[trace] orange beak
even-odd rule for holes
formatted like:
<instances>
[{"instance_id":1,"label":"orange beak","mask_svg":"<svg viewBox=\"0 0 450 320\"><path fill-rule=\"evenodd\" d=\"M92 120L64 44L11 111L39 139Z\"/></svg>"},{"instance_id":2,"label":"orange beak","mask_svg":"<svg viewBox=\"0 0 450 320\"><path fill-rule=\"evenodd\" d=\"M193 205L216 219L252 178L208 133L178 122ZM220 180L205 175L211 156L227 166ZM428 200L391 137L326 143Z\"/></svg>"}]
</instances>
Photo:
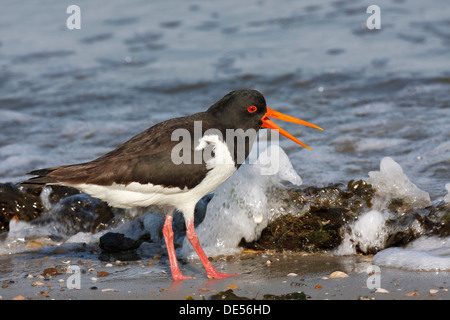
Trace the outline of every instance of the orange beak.
<instances>
[{"instance_id":1,"label":"orange beak","mask_svg":"<svg viewBox=\"0 0 450 320\"><path fill-rule=\"evenodd\" d=\"M264 128L268 128L274 130L278 130L281 134L295 142L310 150L312 149L300 141L284 130L269 119L269 118L273 118L278 119L311 127L321 130L323 129L315 125L305 121L289 116L283 114L267 107L267 113L263 116L262 121L263 123L261 127Z\"/></svg>"}]
</instances>

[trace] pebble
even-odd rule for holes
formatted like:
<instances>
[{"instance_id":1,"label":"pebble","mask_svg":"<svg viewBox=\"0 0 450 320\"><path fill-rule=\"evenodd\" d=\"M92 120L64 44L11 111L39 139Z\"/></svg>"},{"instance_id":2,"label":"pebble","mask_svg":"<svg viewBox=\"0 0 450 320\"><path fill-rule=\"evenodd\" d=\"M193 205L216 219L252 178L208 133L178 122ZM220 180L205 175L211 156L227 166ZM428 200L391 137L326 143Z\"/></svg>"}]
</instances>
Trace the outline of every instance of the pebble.
<instances>
[{"instance_id":1,"label":"pebble","mask_svg":"<svg viewBox=\"0 0 450 320\"><path fill-rule=\"evenodd\" d=\"M385 289L381 288L376 288L378 289L374 292L379 293L389 293L389 291Z\"/></svg>"},{"instance_id":2,"label":"pebble","mask_svg":"<svg viewBox=\"0 0 450 320\"><path fill-rule=\"evenodd\" d=\"M105 271L97 271L97 278L101 277L105 277L109 275L109 273Z\"/></svg>"},{"instance_id":3,"label":"pebble","mask_svg":"<svg viewBox=\"0 0 450 320\"><path fill-rule=\"evenodd\" d=\"M298 274L294 273L290 273L286 275L289 277L294 277L298 276Z\"/></svg>"},{"instance_id":4,"label":"pebble","mask_svg":"<svg viewBox=\"0 0 450 320\"><path fill-rule=\"evenodd\" d=\"M105 267L109 267L107 268L112 267L114 266L110 263L106 264Z\"/></svg>"},{"instance_id":5,"label":"pebble","mask_svg":"<svg viewBox=\"0 0 450 320\"><path fill-rule=\"evenodd\" d=\"M429 290L430 294L435 294L440 291L436 289L431 289Z\"/></svg>"},{"instance_id":6,"label":"pebble","mask_svg":"<svg viewBox=\"0 0 450 320\"><path fill-rule=\"evenodd\" d=\"M56 268L54 267L50 267L45 269L44 270L42 275L45 276L52 277L50 276L55 276L60 274Z\"/></svg>"},{"instance_id":7,"label":"pebble","mask_svg":"<svg viewBox=\"0 0 450 320\"><path fill-rule=\"evenodd\" d=\"M348 277L348 274L345 273L341 271L335 271L333 272L329 275L330 280L331 279L344 278Z\"/></svg>"},{"instance_id":8,"label":"pebble","mask_svg":"<svg viewBox=\"0 0 450 320\"><path fill-rule=\"evenodd\" d=\"M106 288L108 289L102 289L101 293L102 292L118 292L116 290L111 288Z\"/></svg>"},{"instance_id":9,"label":"pebble","mask_svg":"<svg viewBox=\"0 0 450 320\"><path fill-rule=\"evenodd\" d=\"M31 284L33 286L40 286L44 285L44 283L39 281L36 281Z\"/></svg>"},{"instance_id":10,"label":"pebble","mask_svg":"<svg viewBox=\"0 0 450 320\"><path fill-rule=\"evenodd\" d=\"M239 288L237 285L233 284L228 286L224 289L227 290L232 289L230 290L235 290Z\"/></svg>"}]
</instances>

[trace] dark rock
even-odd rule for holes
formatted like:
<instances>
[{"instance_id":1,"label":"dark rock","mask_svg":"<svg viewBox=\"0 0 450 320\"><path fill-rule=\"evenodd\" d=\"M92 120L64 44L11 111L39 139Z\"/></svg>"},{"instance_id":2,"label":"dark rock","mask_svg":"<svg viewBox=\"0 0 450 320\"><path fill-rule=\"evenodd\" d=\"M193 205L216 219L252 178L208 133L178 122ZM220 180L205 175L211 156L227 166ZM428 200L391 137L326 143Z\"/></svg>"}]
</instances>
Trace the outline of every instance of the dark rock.
<instances>
[{"instance_id":1,"label":"dark rock","mask_svg":"<svg viewBox=\"0 0 450 320\"><path fill-rule=\"evenodd\" d=\"M348 182L347 188L343 190L343 185L335 185L322 188L310 187L303 189L290 189L286 191L284 201L286 205L284 210L292 213L279 216L264 229L259 239L251 243L242 242L241 245L251 248L257 249L298 250L312 252L333 249L339 245L343 237L343 227L354 220L358 215L372 208L372 201L374 194L374 188L362 180Z\"/></svg>"},{"instance_id":2,"label":"dark rock","mask_svg":"<svg viewBox=\"0 0 450 320\"><path fill-rule=\"evenodd\" d=\"M321 188L313 187L285 190L273 196L284 198L284 206L282 211L289 212L276 218L263 230L259 239L251 243L241 242L241 246L258 250L270 249L315 252L337 248L347 232L351 232L351 223L358 219L359 215L373 209L372 203L377 195L376 190L364 180L351 181L345 186L341 184ZM386 221L386 239L383 246L363 249L358 243L354 243L357 253L373 254L384 248L395 246L402 246L424 235L434 235L445 237L450 234L450 204L446 203L419 209L401 199L392 198L383 209L392 213L392 218Z\"/></svg>"},{"instance_id":3,"label":"dark rock","mask_svg":"<svg viewBox=\"0 0 450 320\"><path fill-rule=\"evenodd\" d=\"M64 198L55 205L54 205L49 213L33 221L32 224L41 226L44 225L51 225L56 232L63 235L70 236L80 232L90 232L94 233L102 229L104 224L111 219L114 215L111 208L104 202L85 194L78 193Z\"/></svg>"},{"instance_id":4,"label":"dark rock","mask_svg":"<svg viewBox=\"0 0 450 320\"><path fill-rule=\"evenodd\" d=\"M136 251L136 250L141 244L143 240L134 240L125 236L124 234L112 232L108 232L99 239L99 246L102 250L101 254L99 255L99 259L103 261L114 261L118 260L125 261L139 260L140 258Z\"/></svg>"},{"instance_id":5,"label":"dark rock","mask_svg":"<svg viewBox=\"0 0 450 320\"><path fill-rule=\"evenodd\" d=\"M137 241L127 237L124 234L112 232L108 232L99 239L99 246L103 251L108 253L112 253L137 249L140 245L142 241Z\"/></svg>"},{"instance_id":6,"label":"dark rock","mask_svg":"<svg viewBox=\"0 0 450 320\"><path fill-rule=\"evenodd\" d=\"M291 293L280 295L266 294L263 296L264 300L307 300L308 297L307 297L305 293L301 292L294 292L292 293Z\"/></svg>"},{"instance_id":7,"label":"dark rock","mask_svg":"<svg viewBox=\"0 0 450 320\"><path fill-rule=\"evenodd\" d=\"M37 225L41 225L52 222L60 225L55 228L67 235L71 235L81 231L86 232L96 232L105 228L108 222L113 216L112 209L104 202L81 193L74 188L59 186L51 186L51 192L49 196L49 200L52 208L48 215L44 215L46 210L42 202L40 195L43 189L41 188L28 188L15 184L8 183L6 184L0 184L0 232L9 231L9 221L14 217L22 221L31 221Z\"/></svg>"},{"instance_id":8,"label":"dark rock","mask_svg":"<svg viewBox=\"0 0 450 320\"><path fill-rule=\"evenodd\" d=\"M302 292L294 292L292 293L284 294L280 295L266 294L263 295L263 300L307 300L308 297ZM219 292L216 294L210 296L208 300L255 300L254 298L250 298L236 295L233 291L234 290L229 289L229 290Z\"/></svg>"},{"instance_id":9,"label":"dark rock","mask_svg":"<svg viewBox=\"0 0 450 320\"><path fill-rule=\"evenodd\" d=\"M422 209L416 209L405 203L400 199L392 199L387 208L393 213L393 217L386 221L386 230L387 236L383 246L380 248L368 248L364 250L359 249L358 252L365 254L374 254L380 250L385 248L403 246L416 239L423 236L433 236L446 237L450 235L450 204L442 202L436 206L432 206Z\"/></svg>"},{"instance_id":10,"label":"dark rock","mask_svg":"<svg viewBox=\"0 0 450 320\"><path fill-rule=\"evenodd\" d=\"M259 250L263 249L290 250L296 251L297 250L312 252L323 250L333 249L339 245L341 241L340 229L340 225L329 224L329 220L324 220L319 217L315 216L311 213L307 213L301 216L296 216L289 214L281 216L268 225L263 231L259 239L251 243L244 243L245 246Z\"/></svg>"},{"instance_id":11,"label":"dark rock","mask_svg":"<svg viewBox=\"0 0 450 320\"><path fill-rule=\"evenodd\" d=\"M435 207L430 207L430 213L424 217L424 224L427 231L427 235L437 235L441 237L446 237L450 236L450 203L442 202Z\"/></svg>"},{"instance_id":12,"label":"dark rock","mask_svg":"<svg viewBox=\"0 0 450 320\"><path fill-rule=\"evenodd\" d=\"M52 205L54 205L58 203L62 200L70 196L76 195L82 193L80 191L72 187L60 186L56 185L54 186L49 186L52 190L49 196L49 199Z\"/></svg>"},{"instance_id":13,"label":"dark rock","mask_svg":"<svg viewBox=\"0 0 450 320\"><path fill-rule=\"evenodd\" d=\"M44 210L44 209L39 196L41 190L36 190L30 191L18 185L10 183L0 184L0 232L9 231L9 221L14 217L23 221L30 221L40 216Z\"/></svg>"}]
</instances>

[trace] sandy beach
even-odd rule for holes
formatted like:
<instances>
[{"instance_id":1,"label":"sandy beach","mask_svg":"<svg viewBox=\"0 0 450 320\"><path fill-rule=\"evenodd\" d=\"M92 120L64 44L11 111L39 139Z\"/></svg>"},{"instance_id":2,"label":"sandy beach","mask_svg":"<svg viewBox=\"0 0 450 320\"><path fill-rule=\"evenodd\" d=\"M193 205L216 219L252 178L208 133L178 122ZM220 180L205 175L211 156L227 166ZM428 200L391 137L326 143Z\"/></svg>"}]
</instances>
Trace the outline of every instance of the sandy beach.
<instances>
[{"instance_id":1,"label":"sandy beach","mask_svg":"<svg viewBox=\"0 0 450 320\"><path fill-rule=\"evenodd\" d=\"M127 262L103 262L91 257L81 257L76 254L59 256L40 256L32 253L0 257L2 287L0 294L3 300L15 299L48 300L138 299L159 300L208 300L221 297L219 293L228 290L238 297L259 300L264 299L264 295L283 295L296 292L304 292L309 300L431 300L450 300L449 287L449 272L415 272L391 268L380 268L378 272L380 288L370 288L374 282L374 273L368 274L371 256L351 256L343 257L316 255L305 255L298 253L271 253L245 252L239 255L214 259L213 263L220 271L241 274L224 280L208 280L199 261L193 260L182 265L183 273L196 278L178 282L172 282L166 257ZM336 271L344 272L343 278L335 278L329 276ZM68 280L70 286L78 286L78 289L68 289ZM70 265L74 273L67 273Z\"/></svg>"}]
</instances>

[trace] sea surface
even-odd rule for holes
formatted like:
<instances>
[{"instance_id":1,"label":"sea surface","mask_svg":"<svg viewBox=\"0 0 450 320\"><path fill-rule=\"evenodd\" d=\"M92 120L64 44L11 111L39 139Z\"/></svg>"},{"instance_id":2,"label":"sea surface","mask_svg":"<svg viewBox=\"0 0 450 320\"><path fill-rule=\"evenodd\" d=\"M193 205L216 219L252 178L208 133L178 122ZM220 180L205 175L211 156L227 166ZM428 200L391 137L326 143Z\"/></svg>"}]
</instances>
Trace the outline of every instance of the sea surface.
<instances>
[{"instance_id":1,"label":"sea surface","mask_svg":"<svg viewBox=\"0 0 450 320\"><path fill-rule=\"evenodd\" d=\"M270 1L266 0L232 1L94 1L80 0L76 2L81 11L81 29L67 29L71 14L66 12L69 1L23 1L3 0L0 12L0 182L17 182L26 178L26 173L38 168L89 161L109 151L138 133L163 120L202 111L233 89L250 88L262 91L270 108L306 120L324 128L324 132L283 122L281 126L311 147L311 152L282 137L280 144L305 186L325 186L368 177L368 172L379 170L382 158L391 157L418 188L428 193L433 203L441 202L449 192L444 186L450 182L450 5L446 0L426 1L414 0L376 1L380 8L381 29L368 29L366 20L372 15L365 11L374 1Z\"/></svg>"}]
</instances>

